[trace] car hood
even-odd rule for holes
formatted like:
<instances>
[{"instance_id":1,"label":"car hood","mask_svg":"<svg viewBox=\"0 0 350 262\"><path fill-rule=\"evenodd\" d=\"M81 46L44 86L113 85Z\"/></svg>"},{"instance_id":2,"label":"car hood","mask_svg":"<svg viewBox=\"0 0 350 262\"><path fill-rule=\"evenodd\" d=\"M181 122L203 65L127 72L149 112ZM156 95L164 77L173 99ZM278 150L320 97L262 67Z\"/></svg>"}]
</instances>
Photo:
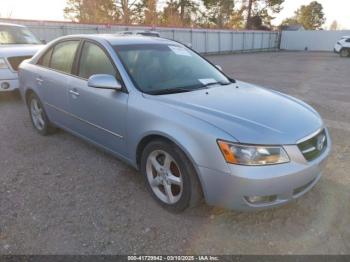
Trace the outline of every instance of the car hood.
<instances>
[{"instance_id":1,"label":"car hood","mask_svg":"<svg viewBox=\"0 0 350 262\"><path fill-rule=\"evenodd\" d=\"M32 56L38 51L45 46L43 45L37 45L23 44L16 45L18 44L14 44L10 45L0 45L0 57L6 57L25 56Z\"/></svg>"},{"instance_id":2,"label":"car hood","mask_svg":"<svg viewBox=\"0 0 350 262\"><path fill-rule=\"evenodd\" d=\"M301 139L320 129L323 125L322 119L316 111L304 102L281 93L242 82L237 83L225 86L216 86L209 89L195 91L191 92L156 96L147 96L148 98L157 100L162 102L196 118L207 122L223 130L231 135L238 141L243 143L273 145L290 144L294 144Z\"/></svg>"}]
</instances>

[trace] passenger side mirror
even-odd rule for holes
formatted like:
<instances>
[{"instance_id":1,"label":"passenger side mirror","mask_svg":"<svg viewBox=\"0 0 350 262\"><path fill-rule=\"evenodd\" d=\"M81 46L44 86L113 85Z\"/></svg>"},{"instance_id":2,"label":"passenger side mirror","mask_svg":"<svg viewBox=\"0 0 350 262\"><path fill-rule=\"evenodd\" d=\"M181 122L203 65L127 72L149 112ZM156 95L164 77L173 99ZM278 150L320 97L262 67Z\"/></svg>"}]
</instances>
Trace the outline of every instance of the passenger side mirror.
<instances>
[{"instance_id":1,"label":"passenger side mirror","mask_svg":"<svg viewBox=\"0 0 350 262\"><path fill-rule=\"evenodd\" d=\"M219 65L214 65L221 71L223 71L223 68Z\"/></svg>"},{"instance_id":2,"label":"passenger side mirror","mask_svg":"<svg viewBox=\"0 0 350 262\"><path fill-rule=\"evenodd\" d=\"M122 85L121 84L114 76L105 74L95 74L97 75L92 75L88 80L88 86L90 87L104 89L111 89L119 91L122 89Z\"/></svg>"}]
</instances>

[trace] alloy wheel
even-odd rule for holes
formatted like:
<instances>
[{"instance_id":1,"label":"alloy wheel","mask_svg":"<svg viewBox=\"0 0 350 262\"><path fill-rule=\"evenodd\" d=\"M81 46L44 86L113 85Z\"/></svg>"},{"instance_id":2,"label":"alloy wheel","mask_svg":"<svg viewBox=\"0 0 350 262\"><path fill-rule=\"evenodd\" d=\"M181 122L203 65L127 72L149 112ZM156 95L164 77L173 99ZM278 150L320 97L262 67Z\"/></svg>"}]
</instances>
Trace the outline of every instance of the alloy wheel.
<instances>
[{"instance_id":1,"label":"alloy wheel","mask_svg":"<svg viewBox=\"0 0 350 262\"><path fill-rule=\"evenodd\" d=\"M157 197L163 202L167 204L173 204L177 203L180 199L182 195L183 191L183 178L179 166L174 159L170 154L162 150L155 150L149 154L146 164L146 170L147 178L152 190Z\"/></svg>"},{"instance_id":2,"label":"alloy wheel","mask_svg":"<svg viewBox=\"0 0 350 262\"><path fill-rule=\"evenodd\" d=\"M342 49L340 53L341 57L348 57L349 55L349 50L345 49L343 49L343 51Z\"/></svg>"},{"instance_id":3,"label":"alloy wheel","mask_svg":"<svg viewBox=\"0 0 350 262\"><path fill-rule=\"evenodd\" d=\"M31 115L35 128L36 128L40 131L44 130L45 126L44 113L43 109L41 106L40 102L35 98L33 98L32 100L31 98L30 109Z\"/></svg>"}]
</instances>

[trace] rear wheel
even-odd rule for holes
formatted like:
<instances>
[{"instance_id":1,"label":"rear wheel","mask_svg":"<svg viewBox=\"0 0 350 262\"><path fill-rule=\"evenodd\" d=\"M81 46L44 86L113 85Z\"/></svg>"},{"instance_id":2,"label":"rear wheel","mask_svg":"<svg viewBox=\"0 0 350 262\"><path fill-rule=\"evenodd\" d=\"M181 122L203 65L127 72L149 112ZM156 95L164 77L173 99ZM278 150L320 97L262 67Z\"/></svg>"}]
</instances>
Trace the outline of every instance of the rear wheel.
<instances>
[{"instance_id":1,"label":"rear wheel","mask_svg":"<svg viewBox=\"0 0 350 262\"><path fill-rule=\"evenodd\" d=\"M152 142L147 145L143 152L141 160L141 172L145 175L147 187L157 202L168 210L174 212L180 212L187 208L196 206L202 198L201 188L195 171L191 163L183 152L175 145L169 142L162 140L158 140Z\"/></svg>"},{"instance_id":2,"label":"rear wheel","mask_svg":"<svg viewBox=\"0 0 350 262\"><path fill-rule=\"evenodd\" d=\"M29 95L28 100L28 107L31 119L32 124L36 131L42 135L47 135L55 131L55 129L50 123L40 100L36 94L33 93Z\"/></svg>"},{"instance_id":3,"label":"rear wheel","mask_svg":"<svg viewBox=\"0 0 350 262\"><path fill-rule=\"evenodd\" d=\"M349 49L344 48L344 50L343 48L340 52L340 56L343 57L349 57L350 56L350 52Z\"/></svg>"}]
</instances>

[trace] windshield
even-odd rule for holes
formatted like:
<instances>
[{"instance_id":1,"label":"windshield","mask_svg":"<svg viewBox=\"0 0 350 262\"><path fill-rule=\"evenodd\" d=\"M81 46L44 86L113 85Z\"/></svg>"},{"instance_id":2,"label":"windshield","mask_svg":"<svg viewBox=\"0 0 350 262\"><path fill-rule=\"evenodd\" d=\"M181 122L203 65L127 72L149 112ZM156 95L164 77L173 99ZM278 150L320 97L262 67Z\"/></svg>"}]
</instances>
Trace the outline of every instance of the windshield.
<instances>
[{"instance_id":1,"label":"windshield","mask_svg":"<svg viewBox=\"0 0 350 262\"><path fill-rule=\"evenodd\" d=\"M231 84L230 80L217 69L201 57L189 49L179 45L151 44L136 45L123 45L114 47L117 53L137 88L146 93L153 94L169 93L190 91L204 87L213 84Z\"/></svg>"},{"instance_id":2,"label":"windshield","mask_svg":"<svg viewBox=\"0 0 350 262\"><path fill-rule=\"evenodd\" d=\"M0 44L40 44L40 42L27 28L14 26L0 26Z\"/></svg>"}]
</instances>

